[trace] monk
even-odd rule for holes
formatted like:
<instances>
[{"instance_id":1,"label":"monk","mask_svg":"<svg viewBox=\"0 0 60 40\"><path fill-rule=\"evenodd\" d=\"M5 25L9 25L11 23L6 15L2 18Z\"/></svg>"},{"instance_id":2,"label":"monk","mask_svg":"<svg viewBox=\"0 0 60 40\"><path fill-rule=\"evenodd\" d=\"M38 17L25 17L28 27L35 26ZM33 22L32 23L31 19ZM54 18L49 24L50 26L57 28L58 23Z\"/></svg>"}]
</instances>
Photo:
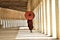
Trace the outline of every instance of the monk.
<instances>
[{"instance_id":1,"label":"monk","mask_svg":"<svg viewBox=\"0 0 60 40\"><path fill-rule=\"evenodd\" d=\"M32 33L33 25L33 21L31 20L27 20L28 26L31 33Z\"/></svg>"}]
</instances>

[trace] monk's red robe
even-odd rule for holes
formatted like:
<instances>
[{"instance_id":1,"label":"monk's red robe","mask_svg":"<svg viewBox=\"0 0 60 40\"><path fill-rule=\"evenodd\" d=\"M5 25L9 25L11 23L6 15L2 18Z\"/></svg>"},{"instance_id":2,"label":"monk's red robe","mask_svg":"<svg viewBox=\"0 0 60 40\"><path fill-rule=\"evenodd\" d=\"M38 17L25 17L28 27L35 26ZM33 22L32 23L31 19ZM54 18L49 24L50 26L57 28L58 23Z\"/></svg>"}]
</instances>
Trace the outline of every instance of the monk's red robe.
<instances>
[{"instance_id":1,"label":"monk's red robe","mask_svg":"<svg viewBox=\"0 0 60 40\"><path fill-rule=\"evenodd\" d=\"M31 20L27 20L28 26L30 31L31 30L33 29L33 21Z\"/></svg>"}]
</instances>

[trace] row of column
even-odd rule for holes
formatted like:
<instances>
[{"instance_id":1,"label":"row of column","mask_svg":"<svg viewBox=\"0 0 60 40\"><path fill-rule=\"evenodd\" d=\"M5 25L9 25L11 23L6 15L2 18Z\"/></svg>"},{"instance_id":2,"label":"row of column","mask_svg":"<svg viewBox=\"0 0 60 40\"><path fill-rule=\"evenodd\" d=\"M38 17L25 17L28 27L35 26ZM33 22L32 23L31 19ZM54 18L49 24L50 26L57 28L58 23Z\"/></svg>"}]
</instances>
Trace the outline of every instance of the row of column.
<instances>
[{"instance_id":1,"label":"row of column","mask_svg":"<svg viewBox=\"0 0 60 40\"><path fill-rule=\"evenodd\" d=\"M7 28L16 27L22 27L27 26L27 21L25 20L0 20L1 23L0 24L3 25L3 28Z\"/></svg>"},{"instance_id":2,"label":"row of column","mask_svg":"<svg viewBox=\"0 0 60 40\"><path fill-rule=\"evenodd\" d=\"M37 9L36 7L34 11L35 15L34 24L35 26L33 27L37 28L35 29L42 33L47 34L45 35L51 36L55 38L58 38L59 37L60 29L59 31L60 26L59 28L59 23L60 19L59 21L60 15L59 17L60 5L60 0L42 0L38 6L37 5ZM37 25L38 25L38 26L37 27Z\"/></svg>"}]
</instances>

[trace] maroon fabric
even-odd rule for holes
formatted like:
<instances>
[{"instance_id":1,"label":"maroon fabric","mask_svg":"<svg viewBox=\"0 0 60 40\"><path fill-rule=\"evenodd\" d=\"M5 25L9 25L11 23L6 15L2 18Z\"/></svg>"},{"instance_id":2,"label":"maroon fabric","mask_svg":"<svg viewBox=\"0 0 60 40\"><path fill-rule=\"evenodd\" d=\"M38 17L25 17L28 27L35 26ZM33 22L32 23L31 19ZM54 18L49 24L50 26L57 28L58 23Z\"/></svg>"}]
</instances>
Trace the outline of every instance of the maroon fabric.
<instances>
[{"instance_id":1,"label":"maroon fabric","mask_svg":"<svg viewBox=\"0 0 60 40\"><path fill-rule=\"evenodd\" d=\"M26 19L29 20L33 20L33 19L35 16L33 12L31 11L27 11L25 14Z\"/></svg>"},{"instance_id":2,"label":"maroon fabric","mask_svg":"<svg viewBox=\"0 0 60 40\"><path fill-rule=\"evenodd\" d=\"M32 20L27 20L28 26L30 31L31 30L33 29L33 24Z\"/></svg>"},{"instance_id":3,"label":"maroon fabric","mask_svg":"<svg viewBox=\"0 0 60 40\"><path fill-rule=\"evenodd\" d=\"M30 30L34 29L33 28L33 20L35 16L33 12L34 11L28 11L25 13L25 17L26 17L29 29Z\"/></svg>"}]
</instances>

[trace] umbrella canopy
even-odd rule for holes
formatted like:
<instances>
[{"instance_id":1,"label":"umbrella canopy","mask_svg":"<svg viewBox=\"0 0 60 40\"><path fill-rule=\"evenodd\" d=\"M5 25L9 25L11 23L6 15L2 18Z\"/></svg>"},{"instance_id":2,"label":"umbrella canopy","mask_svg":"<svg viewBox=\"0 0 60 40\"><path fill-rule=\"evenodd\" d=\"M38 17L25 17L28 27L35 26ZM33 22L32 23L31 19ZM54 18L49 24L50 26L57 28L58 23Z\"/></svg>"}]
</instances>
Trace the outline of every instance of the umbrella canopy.
<instances>
[{"instance_id":1,"label":"umbrella canopy","mask_svg":"<svg viewBox=\"0 0 60 40\"><path fill-rule=\"evenodd\" d=\"M25 14L26 19L29 20L33 20L33 19L35 16L33 12L31 11L27 11Z\"/></svg>"}]
</instances>

